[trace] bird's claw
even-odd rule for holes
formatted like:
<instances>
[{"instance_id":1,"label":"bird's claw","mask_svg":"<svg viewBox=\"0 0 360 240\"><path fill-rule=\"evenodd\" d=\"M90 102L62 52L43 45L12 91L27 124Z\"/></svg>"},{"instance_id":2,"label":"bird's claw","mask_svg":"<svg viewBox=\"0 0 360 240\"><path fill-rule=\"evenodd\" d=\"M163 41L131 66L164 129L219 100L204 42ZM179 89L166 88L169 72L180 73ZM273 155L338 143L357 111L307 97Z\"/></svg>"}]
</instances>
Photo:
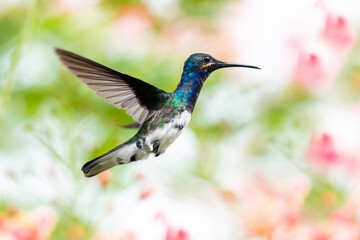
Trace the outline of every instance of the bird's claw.
<instances>
[{"instance_id":1,"label":"bird's claw","mask_svg":"<svg viewBox=\"0 0 360 240\"><path fill-rule=\"evenodd\" d=\"M158 152L160 144L159 140L156 140L152 142L153 147L153 151L155 154L155 156L157 156L161 154Z\"/></svg>"}]
</instances>

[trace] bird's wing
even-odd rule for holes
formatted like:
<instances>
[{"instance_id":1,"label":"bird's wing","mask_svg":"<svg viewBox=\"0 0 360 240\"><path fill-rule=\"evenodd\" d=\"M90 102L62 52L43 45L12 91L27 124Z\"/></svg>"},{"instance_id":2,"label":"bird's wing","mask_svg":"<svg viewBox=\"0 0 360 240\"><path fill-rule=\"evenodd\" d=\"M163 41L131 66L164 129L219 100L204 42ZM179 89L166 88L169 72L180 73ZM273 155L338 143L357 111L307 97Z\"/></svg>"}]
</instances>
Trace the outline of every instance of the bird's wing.
<instances>
[{"instance_id":1,"label":"bird's wing","mask_svg":"<svg viewBox=\"0 0 360 240\"><path fill-rule=\"evenodd\" d=\"M67 51L59 49L55 49L56 52L65 66L83 82L87 84L91 89L95 90L97 95L103 97L105 101L120 109L125 109L127 114L131 115L134 120L143 125L148 115L153 110L158 110L168 94L165 92L143 81L102 65L93 61Z\"/></svg>"}]
</instances>

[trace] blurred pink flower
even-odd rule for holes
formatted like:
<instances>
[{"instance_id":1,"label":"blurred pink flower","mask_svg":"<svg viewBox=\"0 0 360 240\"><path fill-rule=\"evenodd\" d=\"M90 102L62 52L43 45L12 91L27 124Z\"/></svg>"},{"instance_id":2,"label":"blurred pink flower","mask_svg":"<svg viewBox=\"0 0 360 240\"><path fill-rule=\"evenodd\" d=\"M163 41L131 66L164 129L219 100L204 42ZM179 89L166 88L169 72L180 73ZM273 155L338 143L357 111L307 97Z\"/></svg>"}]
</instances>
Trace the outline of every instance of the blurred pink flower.
<instances>
[{"instance_id":1,"label":"blurred pink flower","mask_svg":"<svg viewBox=\"0 0 360 240\"><path fill-rule=\"evenodd\" d=\"M137 181L139 183L140 187L140 199L145 199L151 196L155 192L155 188L153 184L149 183L149 182L147 178L143 173L139 172L135 174L135 181Z\"/></svg>"},{"instance_id":2,"label":"blurred pink flower","mask_svg":"<svg viewBox=\"0 0 360 240\"><path fill-rule=\"evenodd\" d=\"M160 212L155 216L155 220L157 220L161 222L164 225L165 229L165 236L164 240L190 240L190 236L189 236L188 232L181 228L176 227L172 225L168 222L168 220L165 215L161 212Z\"/></svg>"},{"instance_id":3,"label":"blurred pink flower","mask_svg":"<svg viewBox=\"0 0 360 240\"><path fill-rule=\"evenodd\" d=\"M290 40L295 51L297 60L294 73L295 80L303 87L305 87L308 91L316 94L331 87L331 86L342 66L348 49L354 44L354 38L351 32L348 20L345 16L336 15L329 12L325 3L321 1L316 4L321 10L321 18L325 25L320 25L318 30L315 35L308 39L304 39L300 36Z\"/></svg>"},{"instance_id":4,"label":"blurred pink flower","mask_svg":"<svg viewBox=\"0 0 360 240\"><path fill-rule=\"evenodd\" d=\"M245 182L240 192L239 199L242 199L240 203L240 213L246 227L249 231L249 235L265 236L270 237L275 233L277 229L292 226L298 222L300 211L302 207L303 201L308 191L308 186L306 182L298 182L282 188L273 185L260 175Z\"/></svg>"},{"instance_id":5,"label":"blurred pink flower","mask_svg":"<svg viewBox=\"0 0 360 240\"><path fill-rule=\"evenodd\" d=\"M154 193L155 189L154 187L148 184L145 184L147 185L143 185L141 188L140 197L140 199L145 199L149 197Z\"/></svg>"},{"instance_id":6,"label":"blurred pink flower","mask_svg":"<svg viewBox=\"0 0 360 240\"><path fill-rule=\"evenodd\" d=\"M109 233L109 232L102 234L97 234L91 239L94 240L135 240L139 239L137 238L135 233L131 231L127 230L122 230L122 231L114 233Z\"/></svg>"},{"instance_id":7,"label":"blurred pink flower","mask_svg":"<svg viewBox=\"0 0 360 240\"><path fill-rule=\"evenodd\" d=\"M337 47L346 48L348 48L352 46L354 42L354 38L350 30L349 24L347 19L345 17L336 15L329 13L328 12L326 19L325 27L323 32L323 36L325 40Z\"/></svg>"},{"instance_id":8,"label":"blurred pink flower","mask_svg":"<svg viewBox=\"0 0 360 240\"><path fill-rule=\"evenodd\" d=\"M359 162L358 157L351 153L341 152L338 148L335 141L334 137L327 133L320 134L314 134L311 138L307 153L308 159L318 170L322 171L326 171L334 167L343 169L347 171L347 173L357 173L359 169Z\"/></svg>"},{"instance_id":9,"label":"blurred pink flower","mask_svg":"<svg viewBox=\"0 0 360 240\"><path fill-rule=\"evenodd\" d=\"M322 59L321 56L313 52L307 52L303 51L299 53L299 55L298 60L295 71L295 76L302 85L309 88L314 87L320 83L324 82L326 77L326 73L324 68L324 64Z\"/></svg>"},{"instance_id":10,"label":"blurred pink flower","mask_svg":"<svg viewBox=\"0 0 360 240\"><path fill-rule=\"evenodd\" d=\"M278 229L278 230L273 236L272 240L310 240L354 240L359 239L360 235L360 228L358 223L354 222L343 222L333 218L334 219L329 219L319 220L317 221L308 219L308 221L305 221L291 227Z\"/></svg>"},{"instance_id":11,"label":"blurred pink flower","mask_svg":"<svg viewBox=\"0 0 360 240\"><path fill-rule=\"evenodd\" d=\"M168 226L166 234L165 240L190 240L188 233L182 229L175 228L170 226Z\"/></svg>"},{"instance_id":12,"label":"blurred pink flower","mask_svg":"<svg viewBox=\"0 0 360 240\"><path fill-rule=\"evenodd\" d=\"M31 212L31 214L33 221L34 226L36 230L38 240L47 239L48 239L57 222L57 218L55 213L52 209L46 208L38 208Z\"/></svg>"},{"instance_id":13,"label":"blurred pink flower","mask_svg":"<svg viewBox=\"0 0 360 240\"><path fill-rule=\"evenodd\" d=\"M8 240L45 240L49 239L50 235L56 224L57 220L55 213L51 209L45 208L39 208L29 213L19 210L15 212L9 211L6 213L0 214L0 230L1 236Z\"/></svg>"},{"instance_id":14,"label":"blurred pink flower","mask_svg":"<svg viewBox=\"0 0 360 240\"><path fill-rule=\"evenodd\" d=\"M322 133L324 134L317 135L313 135L310 141L310 144L308 150L308 157L311 162L317 166L324 168L326 168L332 165L338 164L341 160L342 158L340 154L335 147L334 141L332 136L327 133Z\"/></svg>"}]
</instances>

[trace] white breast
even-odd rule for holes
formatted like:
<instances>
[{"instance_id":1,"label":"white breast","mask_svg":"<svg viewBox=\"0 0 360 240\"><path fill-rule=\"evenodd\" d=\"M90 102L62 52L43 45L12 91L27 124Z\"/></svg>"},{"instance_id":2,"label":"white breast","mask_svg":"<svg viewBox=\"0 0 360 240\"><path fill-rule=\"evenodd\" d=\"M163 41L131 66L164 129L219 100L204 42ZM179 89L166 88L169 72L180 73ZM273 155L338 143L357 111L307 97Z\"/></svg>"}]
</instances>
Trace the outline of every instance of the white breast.
<instances>
[{"instance_id":1,"label":"white breast","mask_svg":"<svg viewBox=\"0 0 360 240\"><path fill-rule=\"evenodd\" d=\"M163 153L171 143L173 143L176 138L180 135L183 130L188 124L191 118L191 113L187 111L183 111L180 115L177 116L168 123L166 124L161 128L159 128L154 131L147 136L145 140L145 144L147 148L151 151L153 150L152 143L158 139L160 143L159 152ZM180 130L179 126L183 126Z\"/></svg>"}]
</instances>

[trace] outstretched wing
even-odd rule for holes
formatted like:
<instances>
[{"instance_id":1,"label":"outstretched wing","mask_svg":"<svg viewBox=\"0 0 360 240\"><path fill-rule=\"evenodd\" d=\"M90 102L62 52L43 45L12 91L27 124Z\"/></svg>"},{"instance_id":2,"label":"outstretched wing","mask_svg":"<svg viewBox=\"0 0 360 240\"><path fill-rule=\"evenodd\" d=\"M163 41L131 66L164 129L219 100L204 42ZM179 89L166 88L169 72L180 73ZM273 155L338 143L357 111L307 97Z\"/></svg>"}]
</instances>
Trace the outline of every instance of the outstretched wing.
<instances>
[{"instance_id":1,"label":"outstretched wing","mask_svg":"<svg viewBox=\"0 0 360 240\"><path fill-rule=\"evenodd\" d=\"M167 93L143 81L125 74L75 54L61 49L55 49L63 64L83 82L87 84L91 89L95 90L97 95L103 97L105 101L120 109L125 109L127 114L131 115L134 120L141 124L146 121L148 114L153 110L157 110L161 107L161 103L165 100Z\"/></svg>"}]
</instances>

